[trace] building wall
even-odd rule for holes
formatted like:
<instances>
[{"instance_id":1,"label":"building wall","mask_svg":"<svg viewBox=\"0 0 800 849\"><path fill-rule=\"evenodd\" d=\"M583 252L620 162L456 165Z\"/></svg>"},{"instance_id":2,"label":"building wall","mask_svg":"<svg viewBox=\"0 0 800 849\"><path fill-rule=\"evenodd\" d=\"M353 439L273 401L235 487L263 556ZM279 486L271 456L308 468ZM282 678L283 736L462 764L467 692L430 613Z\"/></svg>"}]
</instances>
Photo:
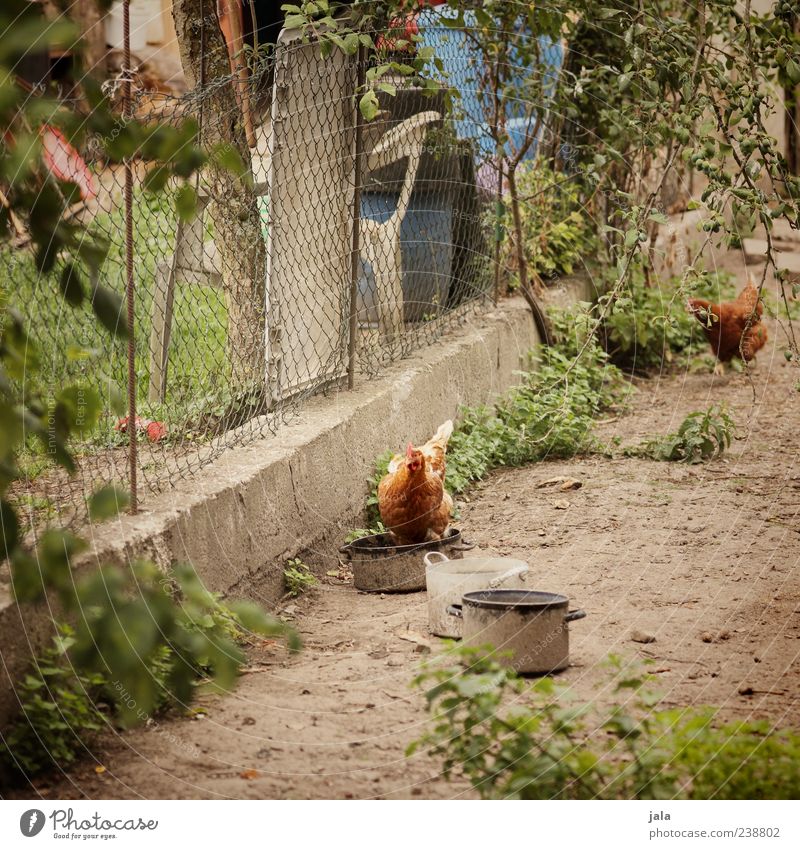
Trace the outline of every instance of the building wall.
<instances>
[{"instance_id":1,"label":"building wall","mask_svg":"<svg viewBox=\"0 0 800 849\"><path fill-rule=\"evenodd\" d=\"M131 48L135 59L147 64L149 70L169 86L180 92L186 88L172 15L172 0L131 0ZM105 17L106 40L113 49L122 49L122 2L117 2ZM210 9L215 9L217 0L206 0Z\"/></svg>"}]
</instances>

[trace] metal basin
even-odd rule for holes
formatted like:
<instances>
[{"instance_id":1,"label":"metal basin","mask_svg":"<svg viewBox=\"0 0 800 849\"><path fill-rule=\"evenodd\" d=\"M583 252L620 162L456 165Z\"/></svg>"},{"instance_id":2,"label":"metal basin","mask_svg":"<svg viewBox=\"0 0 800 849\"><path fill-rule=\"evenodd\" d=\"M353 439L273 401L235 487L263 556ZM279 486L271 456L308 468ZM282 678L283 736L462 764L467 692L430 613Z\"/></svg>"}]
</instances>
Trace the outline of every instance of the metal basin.
<instances>
[{"instance_id":1,"label":"metal basin","mask_svg":"<svg viewBox=\"0 0 800 849\"><path fill-rule=\"evenodd\" d=\"M460 531L451 527L440 540L408 545L397 545L390 534L371 535L354 541L342 547L339 551L349 560L353 572L354 586L358 589L370 592L414 592L426 589L424 556L428 551L445 551L450 559L461 557L463 551L470 549L474 546L462 542Z\"/></svg>"}]
</instances>

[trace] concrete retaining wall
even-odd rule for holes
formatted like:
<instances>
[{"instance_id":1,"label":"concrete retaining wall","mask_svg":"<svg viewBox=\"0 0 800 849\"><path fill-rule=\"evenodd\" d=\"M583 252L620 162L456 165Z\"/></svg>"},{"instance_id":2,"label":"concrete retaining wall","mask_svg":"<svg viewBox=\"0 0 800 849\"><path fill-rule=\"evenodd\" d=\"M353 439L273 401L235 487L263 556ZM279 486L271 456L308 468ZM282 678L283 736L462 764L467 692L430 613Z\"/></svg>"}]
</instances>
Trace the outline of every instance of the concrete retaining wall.
<instances>
[{"instance_id":1,"label":"concrete retaining wall","mask_svg":"<svg viewBox=\"0 0 800 849\"><path fill-rule=\"evenodd\" d=\"M75 565L76 570L107 562L127 563L134 557L149 557L165 568L179 561L190 561L211 590L244 596L257 587L257 598L265 604L281 596L283 563L302 549L315 548L322 557L331 556L362 511L375 458L390 448L401 449L408 439L424 441L444 419L456 416L460 404L474 405L492 400L512 385L528 351L539 341L528 308L521 299L510 299L494 311L471 318L466 326L415 356L390 367L380 378L362 384L353 391L315 399L304 406L297 422L282 428L276 436L228 452L193 478L147 504L145 512L91 528L92 552ZM24 670L31 657L53 633L46 605L18 607L4 586L0 589L0 725L18 708L10 681Z\"/></svg>"}]
</instances>

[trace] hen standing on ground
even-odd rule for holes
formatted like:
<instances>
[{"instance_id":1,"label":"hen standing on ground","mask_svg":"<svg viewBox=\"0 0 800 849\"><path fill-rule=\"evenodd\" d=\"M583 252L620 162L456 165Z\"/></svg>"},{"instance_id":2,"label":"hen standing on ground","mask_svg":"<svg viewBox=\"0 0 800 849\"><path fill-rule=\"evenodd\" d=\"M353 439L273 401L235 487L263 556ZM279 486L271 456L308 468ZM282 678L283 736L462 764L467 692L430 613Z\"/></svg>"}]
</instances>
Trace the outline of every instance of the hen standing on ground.
<instances>
[{"instance_id":1,"label":"hen standing on ground","mask_svg":"<svg viewBox=\"0 0 800 849\"><path fill-rule=\"evenodd\" d=\"M400 544L413 544L441 538L449 524L453 505L451 496L444 490L445 456L448 442L453 430L453 423L448 419L425 445L416 450L410 442L405 455L395 455L389 463L388 472L378 485L378 504L382 522Z\"/></svg>"},{"instance_id":2,"label":"hen standing on ground","mask_svg":"<svg viewBox=\"0 0 800 849\"><path fill-rule=\"evenodd\" d=\"M718 362L714 373L721 373L724 369L722 364L730 362L734 357L740 357L746 362L750 362L767 341L767 330L761 322L763 310L758 291L751 276L746 287L742 290L734 301L716 304L700 299L689 299L687 307L702 324L705 335Z\"/></svg>"}]
</instances>

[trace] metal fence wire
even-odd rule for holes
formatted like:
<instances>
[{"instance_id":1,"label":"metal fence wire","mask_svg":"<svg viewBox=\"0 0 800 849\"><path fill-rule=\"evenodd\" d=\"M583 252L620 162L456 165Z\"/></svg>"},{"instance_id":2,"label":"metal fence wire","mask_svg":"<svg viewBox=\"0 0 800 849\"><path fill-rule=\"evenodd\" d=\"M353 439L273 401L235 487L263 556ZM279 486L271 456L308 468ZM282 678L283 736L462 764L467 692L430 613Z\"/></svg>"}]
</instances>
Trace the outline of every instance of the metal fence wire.
<instances>
[{"instance_id":1,"label":"metal fence wire","mask_svg":"<svg viewBox=\"0 0 800 849\"><path fill-rule=\"evenodd\" d=\"M132 157L137 422L113 412L112 395L127 390L127 347L99 329L90 312L70 309L56 296L60 267L41 275L18 232L0 240L0 264L6 305L20 310L41 351L44 390L52 395L73 382L95 386L104 404L98 424L84 432L77 448L78 472L70 476L33 452L22 457L25 474L14 495L34 526L53 519L72 524L85 520L87 496L103 482L130 483L126 451L131 428L137 434L139 500L190 477L230 448L277 432L312 395L371 379L392 362L430 344L472 312L493 302L497 170L479 69L458 40L440 33L436 50L445 58L442 91L428 98L399 78L396 97L383 97L379 117L368 123L359 120L356 92L360 58L337 53L321 60L318 47L283 34L277 47L251 67L246 90L238 76L214 80L179 98L135 85L131 112L141 119L176 124L191 116L199 125L199 144L209 150L238 132L250 137L242 146L253 185L212 164L191 180L197 194L196 216L185 221L176 211L184 199L178 184L153 193L146 184L154 163ZM105 160L91 139L81 154L89 166L96 196L65 208L63 212L112 245L99 273L103 284L125 297L124 167ZM245 93L250 121L241 121ZM447 87L461 95L451 101Z\"/></svg>"}]
</instances>

